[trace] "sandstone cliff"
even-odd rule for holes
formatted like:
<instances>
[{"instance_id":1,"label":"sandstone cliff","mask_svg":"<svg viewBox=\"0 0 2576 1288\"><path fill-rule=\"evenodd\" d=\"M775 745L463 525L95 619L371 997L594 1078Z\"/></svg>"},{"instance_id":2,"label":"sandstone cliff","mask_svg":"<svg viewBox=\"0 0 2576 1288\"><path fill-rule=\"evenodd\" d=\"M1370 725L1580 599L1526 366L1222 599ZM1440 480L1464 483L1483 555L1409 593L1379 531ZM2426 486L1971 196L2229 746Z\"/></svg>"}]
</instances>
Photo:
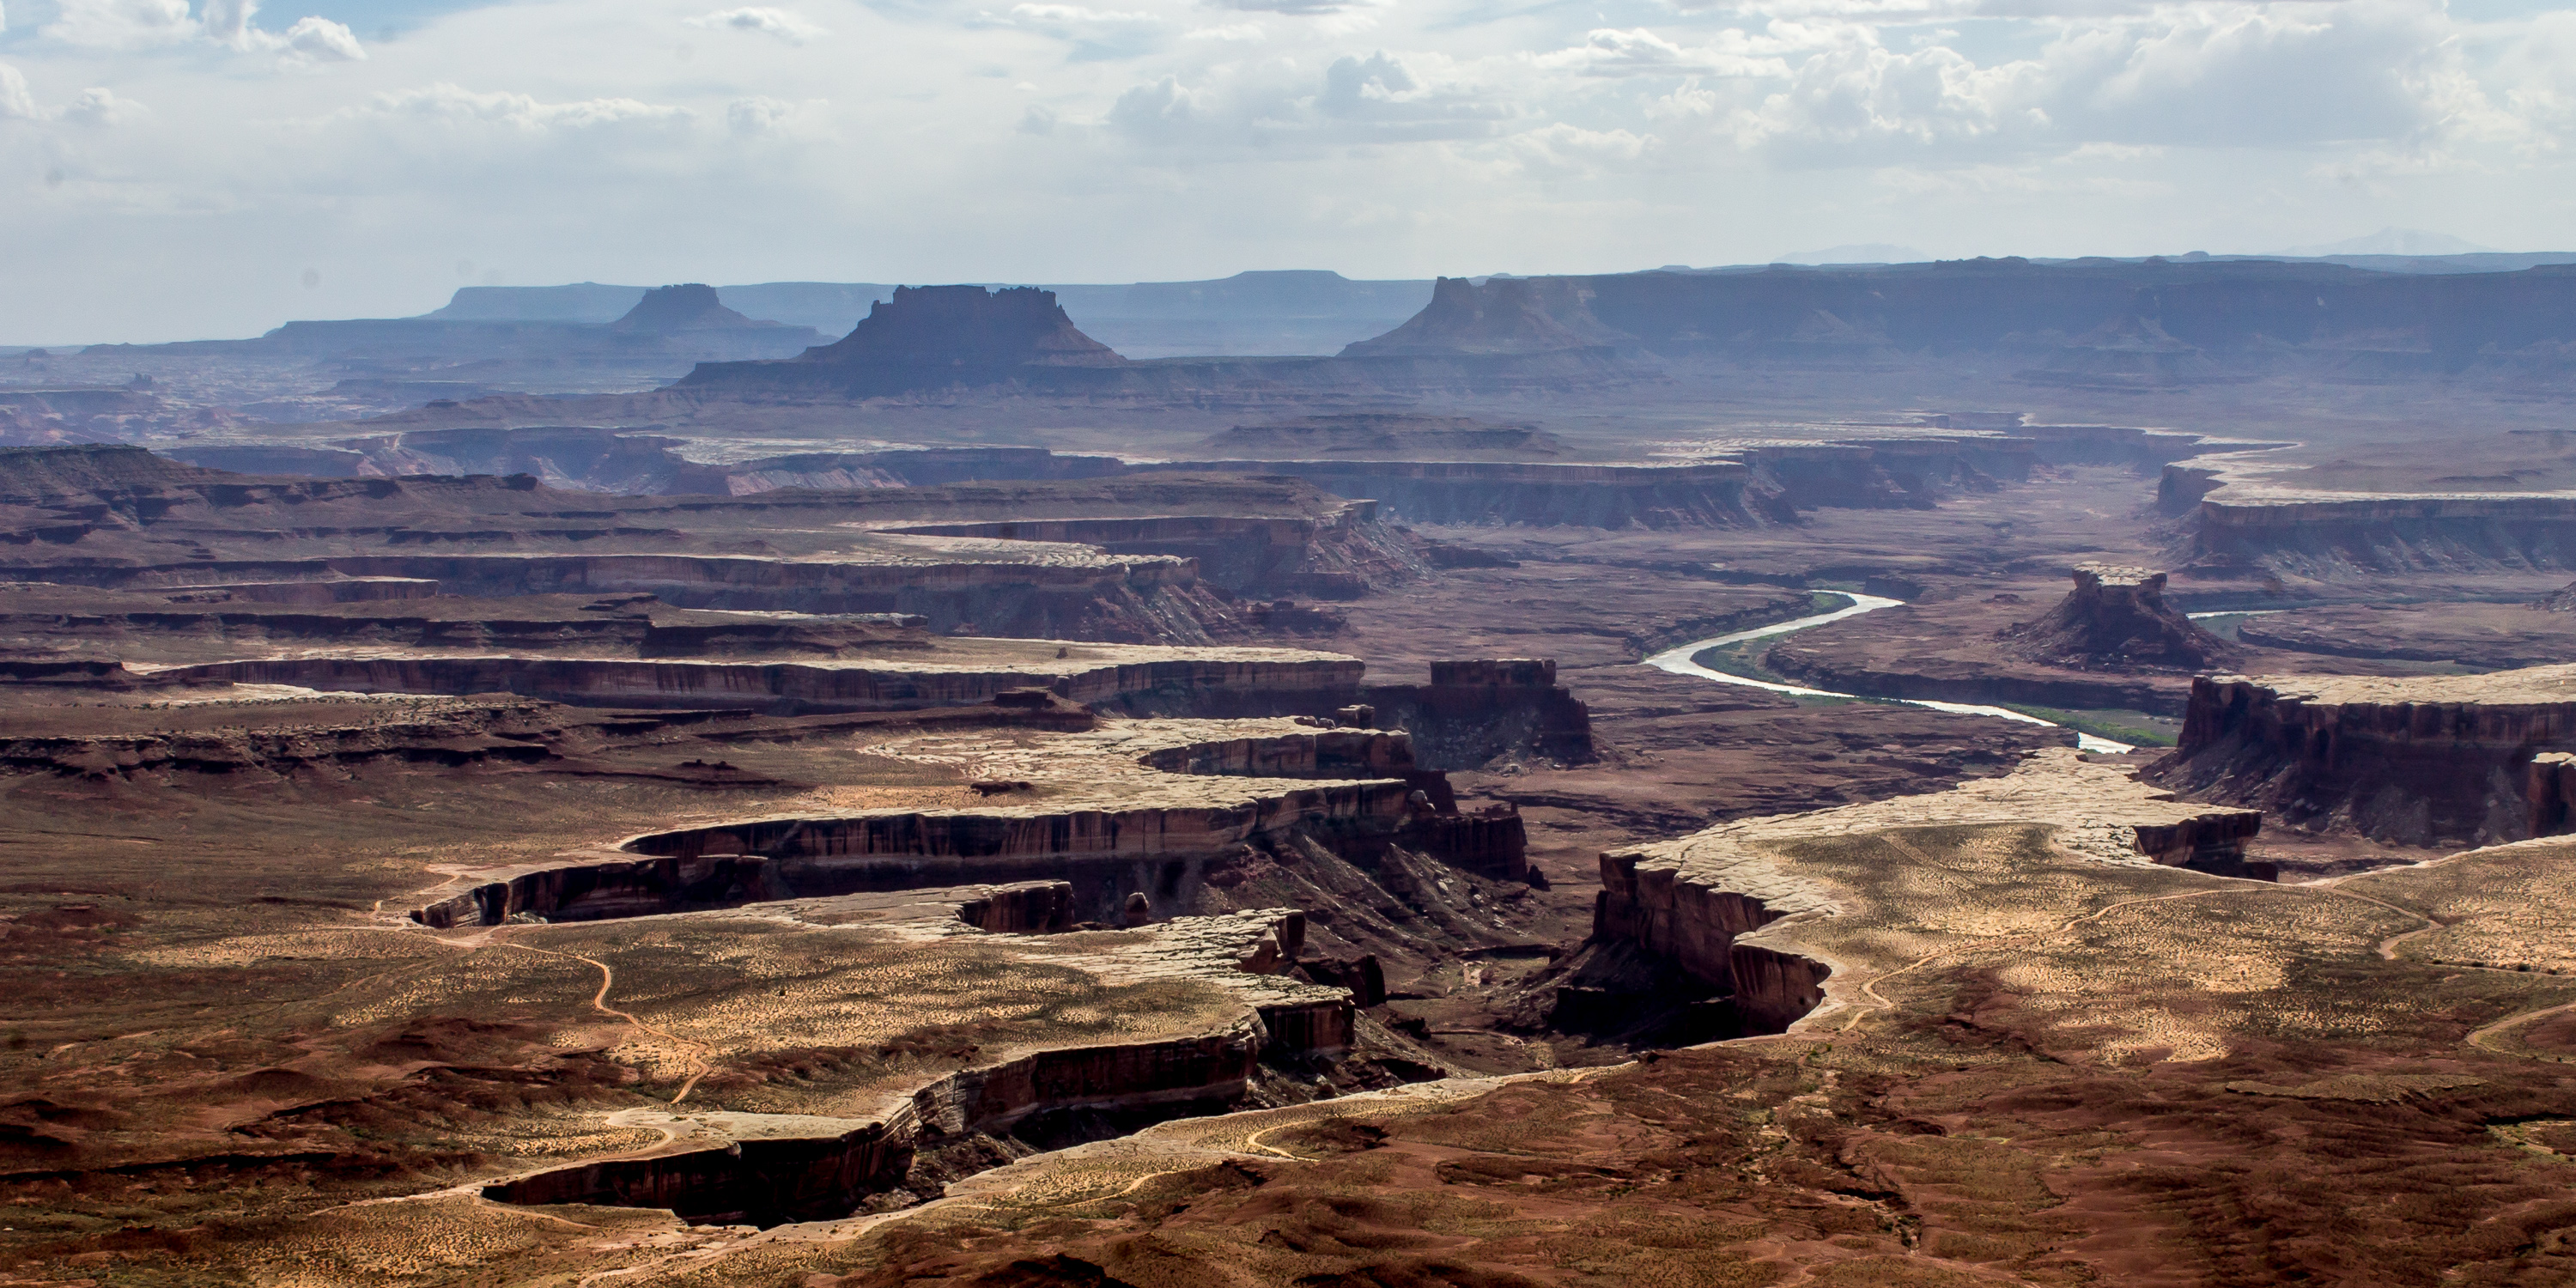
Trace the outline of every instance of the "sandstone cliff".
<instances>
[{"instance_id":1,"label":"sandstone cliff","mask_svg":"<svg viewBox=\"0 0 2576 1288\"><path fill-rule=\"evenodd\" d=\"M2178 748L2146 771L2153 781L2203 798L2258 807L2287 825L2312 830L2349 830L2382 842L2421 846L2484 845L2532 836L2535 819L2553 829L2564 825L2548 796L2557 779L2533 768L2539 754L2576 747L2576 667L2563 665L2481 675L2395 678L2210 676L2196 679Z\"/></svg>"}]
</instances>

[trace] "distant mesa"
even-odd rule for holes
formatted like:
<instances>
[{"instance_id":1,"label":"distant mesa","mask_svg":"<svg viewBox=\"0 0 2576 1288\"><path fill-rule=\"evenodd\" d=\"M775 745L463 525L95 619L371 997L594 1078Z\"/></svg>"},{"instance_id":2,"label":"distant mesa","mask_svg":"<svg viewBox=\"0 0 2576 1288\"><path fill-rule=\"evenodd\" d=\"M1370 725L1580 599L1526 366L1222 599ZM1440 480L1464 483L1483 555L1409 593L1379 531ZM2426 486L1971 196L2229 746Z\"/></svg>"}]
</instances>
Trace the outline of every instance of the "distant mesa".
<instances>
[{"instance_id":1,"label":"distant mesa","mask_svg":"<svg viewBox=\"0 0 2576 1288\"><path fill-rule=\"evenodd\" d=\"M2000 632L2004 651L2027 660L2077 669L2148 667L2196 671L2234 664L2239 652L2226 641L2196 625L2162 599L2167 577L2162 571L2089 562L2074 568L2074 589L2038 621L2016 624Z\"/></svg>"},{"instance_id":2,"label":"distant mesa","mask_svg":"<svg viewBox=\"0 0 2576 1288\"><path fill-rule=\"evenodd\" d=\"M1460 277L1438 279L1432 301L1419 313L1389 333L1345 346L1340 356L1347 358L1442 357L1551 354L1592 349L1607 351L1635 343L1633 338L1604 325L1589 309L1591 294L1582 278L1492 279L1481 285Z\"/></svg>"},{"instance_id":3,"label":"distant mesa","mask_svg":"<svg viewBox=\"0 0 2576 1288\"><path fill-rule=\"evenodd\" d=\"M753 319L722 304L713 286L694 283L665 286L648 291L635 306L610 325L611 330L622 333L667 334L692 331L782 328L780 323Z\"/></svg>"},{"instance_id":4,"label":"distant mesa","mask_svg":"<svg viewBox=\"0 0 2576 1288\"><path fill-rule=\"evenodd\" d=\"M772 388L835 389L859 397L905 393L952 386L1008 384L1057 372L1125 368L1129 361L1076 328L1051 291L1026 286L993 290L971 285L896 288L892 300L882 301L843 339L785 360L704 364L678 384L683 388Z\"/></svg>"},{"instance_id":5,"label":"distant mesa","mask_svg":"<svg viewBox=\"0 0 2576 1288\"><path fill-rule=\"evenodd\" d=\"M1468 418L1401 413L1349 413L1311 416L1278 423L1234 427L1206 438L1202 444L1219 460L1249 460L1506 458L1511 459L1552 459L1568 454L1564 441L1531 425L1497 425Z\"/></svg>"}]
</instances>

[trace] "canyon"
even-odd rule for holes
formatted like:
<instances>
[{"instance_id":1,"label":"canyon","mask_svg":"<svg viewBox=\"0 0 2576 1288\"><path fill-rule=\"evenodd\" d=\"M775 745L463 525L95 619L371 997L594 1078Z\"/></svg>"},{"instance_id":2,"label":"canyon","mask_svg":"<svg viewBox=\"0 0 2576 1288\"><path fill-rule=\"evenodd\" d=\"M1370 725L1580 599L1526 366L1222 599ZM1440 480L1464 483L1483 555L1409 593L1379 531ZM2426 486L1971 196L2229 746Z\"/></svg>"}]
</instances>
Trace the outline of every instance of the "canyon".
<instances>
[{"instance_id":1,"label":"canyon","mask_svg":"<svg viewBox=\"0 0 2576 1288\"><path fill-rule=\"evenodd\" d=\"M293 324L260 340L1 357L0 842L0 1279L131 1284L1359 1284L2548 1283L2571 1271L2576 753L2564 672L2567 275L2189 257L1359 282L1307 273L1117 288L884 285L470 288L430 318Z\"/></svg>"}]
</instances>

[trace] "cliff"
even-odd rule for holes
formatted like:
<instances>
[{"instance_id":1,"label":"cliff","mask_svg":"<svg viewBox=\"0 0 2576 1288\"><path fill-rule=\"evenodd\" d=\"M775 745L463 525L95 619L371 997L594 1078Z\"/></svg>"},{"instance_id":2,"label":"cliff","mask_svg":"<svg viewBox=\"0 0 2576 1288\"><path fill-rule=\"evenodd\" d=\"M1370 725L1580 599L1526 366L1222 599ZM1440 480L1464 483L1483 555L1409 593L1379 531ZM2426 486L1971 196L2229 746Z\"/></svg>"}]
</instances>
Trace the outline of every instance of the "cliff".
<instances>
[{"instance_id":1,"label":"cliff","mask_svg":"<svg viewBox=\"0 0 2576 1288\"><path fill-rule=\"evenodd\" d=\"M1037 688L1088 706L1132 695L1286 695L1292 698L1321 698L1347 691L1359 681L1363 664L1333 655L1259 649L1160 650L1130 645L1104 659L1053 667L1032 659L1014 666L903 658L852 662L740 662L511 656L310 656L173 666L148 672L156 682L282 684L331 692L439 694L514 693L577 705L751 708L782 712L897 710L987 703L1006 690Z\"/></svg>"},{"instance_id":2,"label":"cliff","mask_svg":"<svg viewBox=\"0 0 2576 1288\"><path fill-rule=\"evenodd\" d=\"M2459 847L2522 839L2539 827L2563 828L2556 777L2534 768L2542 754L2576 747L2576 666L2562 665L2480 675L2394 678L2209 676L2195 679L2179 746L2145 771L2153 781L2200 798L2258 807L2290 826L2319 831L2349 831L2390 844Z\"/></svg>"},{"instance_id":3,"label":"cliff","mask_svg":"<svg viewBox=\"0 0 2576 1288\"><path fill-rule=\"evenodd\" d=\"M2070 750L2043 751L2006 777L1974 781L1943 793L1722 824L1681 840L1602 854L1593 941L1630 943L1729 996L1743 1032L1779 1032L1825 1002L1837 976L1832 952L1810 944L1798 928L1855 913L1855 904L1906 900L1906 871L1883 872L1869 888L1854 888L1846 875L1828 879L1809 869L1806 846L1848 846L1854 838L1935 829L2026 825L2047 829L2057 846L2088 861L2184 868L2220 875L2270 879L2269 865L2246 861L2243 848L2262 823L2256 812L2180 803L2169 793L2151 790L2126 771L2083 763ZM1924 863L1919 848L1897 852Z\"/></svg>"},{"instance_id":4,"label":"cliff","mask_svg":"<svg viewBox=\"0 0 2576 1288\"><path fill-rule=\"evenodd\" d=\"M2177 504L2199 491L2202 498L2190 506L2182 553L2201 571L2222 574L2233 566L2326 579L2346 579L2376 573L2554 569L2568 566L2561 552L2576 545L2576 497L2561 495L2313 495L2231 499L2219 478L2171 467L2166 490Z\"/></svg>"},{"instance_id":5,"label":"cliff","mask_svg":"<svg viewBox=\"0 0 2576 1288\"><path fill-rule=\"evenodd\" d=\"M1408 730L1416 756L1424 766L1445 771L1478 768L1501 759L1568 765L1589 763L1597 758L1588 707L1555 682L1555 661L1540 659L1481 659L1432 662L1428 685L1370 685L1360 691L1375 726Z\"/></svg>"},{"instance_id":6,"label":"cliff","mask_svg":"<svg viewBox=\"0 0 2576 1288\"><path fill-rule=\"evenodd\" d=\"M559 1167L481 1187L485 1200L522 1205L584 1204L668 1209L690 1224L777 1224L846 1218L876 1195L935 1196L946 1181L1032 1151L1034 1141L1098 1133L1097 1118L1131 1125L1226 1111L1241 1104L1265 1056L1301 1061L1339 1056L1352 1041L1354 997L1347 988L1314 986L1286 974L1303 942L1303 917L1290 909L1267 909L1223 917L1183 919L1129 934L1129 943L1044 959L1101 982L1151 978L1178 985L1212 985L1233 1007L1201 1030L1117 1043L1043 1044L972 1065L917 1085L874 1120L713 1112L672 1120L672 1136L699 1145ZM930 924L897 925L904 917L936 917L938 908L971 891L933 892L915 907L807 905L796 912L827 915L829 924L887 925L901 933L924 933Z\"/></svg>"},{"instance_id":7,"label":"cliff","mask_svg":"<svg viewBox=\"0 0 2576 1288\"><path fill-rule=\"evenodd\" d=\"M589 861L504 870L411 915L430 926L497 925L519 917L569 921L621 918L741 904L974 884L1014 888L1030 882L1058 883L1070 892L1061 908L996 907L968 918L982 924L1119 923L1129 896L1142 892L1158 913L1201 910L1212 889L1239 884L1243 867L1306 848L1341 861L1377 869L1395 846L1501 879L1526 879L1526 835L1510 806L1462 816L1443 774L1416 767L1409 737L1401 732L1314 728L1279 719L1239 723L1243 736L1208 740L1209 722L1121 722L1078 733L1024 738L1027 750L996 760L988 736L919 740L906 757L931 764L957 760L985 775L1026 774L1021 790L985 807L750 819L639 836Z\"/></svg>"}]
</instances>

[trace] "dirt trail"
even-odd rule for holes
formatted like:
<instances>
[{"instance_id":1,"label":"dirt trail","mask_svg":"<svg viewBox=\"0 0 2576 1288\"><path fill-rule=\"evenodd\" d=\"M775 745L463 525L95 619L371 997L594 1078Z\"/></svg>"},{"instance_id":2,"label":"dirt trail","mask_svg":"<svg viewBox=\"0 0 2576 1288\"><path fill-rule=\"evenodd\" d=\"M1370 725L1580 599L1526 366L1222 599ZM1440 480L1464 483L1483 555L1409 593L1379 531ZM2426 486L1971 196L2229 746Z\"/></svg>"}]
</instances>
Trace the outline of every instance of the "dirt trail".
<instances>
[{"instance_id":1,"label":"dirt trail","mask_svg":"<svg viewBox=\"0 0 2576 1288\"><path fill-rule=\"evenodd\" d=\"M706 1057L710 1049L704 1044L681 1038L647 1022L635 1015L609 1006L606 1001L615 983L614 970L607 963L580 954L541 948L514 942L500 942L498 946L571 959L587 964L601 972L601 983L591 1002L593 1009L624 1021L639 1031L653 1035L692 1052L690 1059L694 1068L670 1103L674 1105L681 1104L712 1067Z\"/></svg>"}]
</instances>

